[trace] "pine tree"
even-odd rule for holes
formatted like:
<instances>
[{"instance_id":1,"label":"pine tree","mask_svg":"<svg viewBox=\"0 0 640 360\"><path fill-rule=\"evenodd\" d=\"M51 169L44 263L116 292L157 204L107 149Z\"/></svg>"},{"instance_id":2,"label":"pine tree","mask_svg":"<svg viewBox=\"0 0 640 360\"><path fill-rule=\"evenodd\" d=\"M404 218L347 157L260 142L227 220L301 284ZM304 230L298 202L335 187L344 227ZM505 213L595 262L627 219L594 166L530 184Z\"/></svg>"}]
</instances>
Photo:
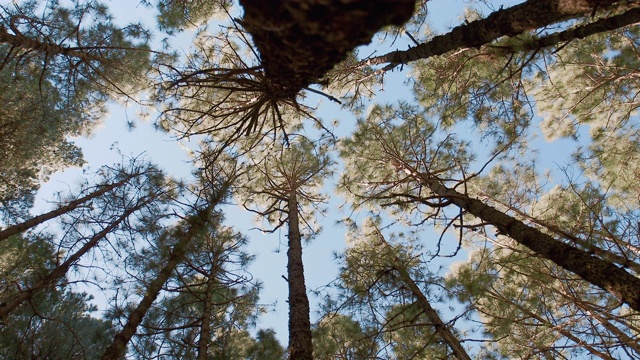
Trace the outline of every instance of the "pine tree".
<instances>
[{"instance_id":1,"label":"pine tree","mask_svg":"<svg viewBox=\"0 0 640 360\"><path fill-rule=\"evenodd\" d=\"M302 135L292 140L290 147L279 146L276 153L272 147L266 147L251 160L252 164L247 168L239 190L239 195L243 202L243 206L269 222L273 227L267 230L273 232L286 225L288 241L287 264L287 279L289 290L289 343L288 350L290 359L312 359L312 340L309 302L305 282L302 255L303 240L312 238L320 231L313 226L314 221L313 214L315 210L325 199L320 190L323 180L331 174L332 161L326 152L329 144L325 142L313 143Z\"/></svg>"}]
</instances>

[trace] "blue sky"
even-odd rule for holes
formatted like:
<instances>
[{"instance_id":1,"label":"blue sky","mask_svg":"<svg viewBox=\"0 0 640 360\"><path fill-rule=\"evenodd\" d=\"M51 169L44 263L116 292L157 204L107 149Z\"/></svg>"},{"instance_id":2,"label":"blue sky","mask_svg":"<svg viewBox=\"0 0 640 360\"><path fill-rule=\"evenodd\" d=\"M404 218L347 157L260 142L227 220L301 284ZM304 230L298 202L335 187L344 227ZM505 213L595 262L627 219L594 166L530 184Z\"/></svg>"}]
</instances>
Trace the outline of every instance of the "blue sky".
<instances>
[{"instance_id":1,"label":"blue sky","mask_svg":"<svg viewBox=\"0 0 640 360\"><path fill-rule=\"evenodd\" d=\"M157 164L171 175L180 178L188 178L191 170L188 153L169 135L154 130L148 121L138 119L139 107L133 106L127 108L114 105L100 127L94 129L92 137L75 139L75 143L82 147L87 163L85 170L96 170L102 165L115 163L121 159L114 147L125 155L135 156L144 153L146 158ZM251 213L230 206L226 216L228 223L244 233L250 238L249 252L258 256L250 272L264 283L261 300L264 304L277 303L276 307L260 318L259 328L275 328L282 344L287 345L287 285L280 275L286 275L286 231L266 235L259 231L249 229L256 226ZM335 278L338 270L332 254L345 248L345 229L334 223L346 215L337 208L344 202L330 193L329 215L323 221L325 230L303 249L308 289L319 288ZM441 33L459 24L464 7L469 5L469 1L433 0L429 2L429 23ZM153 15L149 9L128 0L113 0L108 3L118 23L141 22L149 28L154 28ZM43 186L34 212L51 208L46 200L51 198L52 191L71 189L82 173L82 169L71 169L52 177L50 182ZM385 91L378 95L375 102L391 102L395 99L411 98L410 89L403 84L408 72L389 73L385 78ZM344 124L355 123L353 115L317 95L309 94L306 104L319 107L319 116L329 123L335 118ZM184 34L175 46L188 49L189 44ZM312 305L319 300L310 295L312 306L312 321L318 319L313 312L318 308ZM493 1L494 9L515 1ZM131 130L126 125L128 120L133 120L137 126ZM425 239L440 235L435 233L423 235ZM400 41L393 45L401 48L407 44ZM332 184L328 184L328 191L332 191ZM365 49L360 53L370 53Z\"/></svg>"}]
</instances>

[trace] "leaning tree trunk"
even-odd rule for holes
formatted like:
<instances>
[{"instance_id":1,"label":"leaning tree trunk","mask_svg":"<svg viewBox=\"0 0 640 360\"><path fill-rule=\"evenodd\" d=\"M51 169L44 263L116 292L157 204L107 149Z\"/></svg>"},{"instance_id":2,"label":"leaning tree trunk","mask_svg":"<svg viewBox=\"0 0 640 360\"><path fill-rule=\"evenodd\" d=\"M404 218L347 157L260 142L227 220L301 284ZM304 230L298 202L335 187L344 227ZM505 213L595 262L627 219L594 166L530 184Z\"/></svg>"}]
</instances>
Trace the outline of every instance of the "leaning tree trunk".
<instances>
[{"instance_id":1,"label":"leaning tree trunk","mask_svg":"<svg viewBox=\"0 0 640 360\"><path fill-rule=\"evenodd\" d=\"M189 218L186 225L188 228L186 232L178 231L178 241L175 245L164 266L160 271L157 276L149 285L144 296L137 306L128 317L127 322L121 331L117 334L112 342L102 355L101 360L109 360L121 358L125 353L127 345L135 333L139 325L176 267L184 258L189 244L196 236L206 228L211 216L211 207L210 207Z\"/></svg>"},{"instance_id":2,"label":"leaning tree trunk","mask_svg":"<svg viewBox=\"0 0 640 360\"><path fill-rule=\"evenodd\" d=\"M377 227L376 231L378 238L387 250L391 258L393 269L399 273L400 278L413 294L416 298L419 304L431 323L434 327L436 332L450 348L457 359L462 360L472 360L458 339L449 329L447 325L443 322L436 310L432 307L429 301L419 287L411 277L408 271L397 256L393 252L391 247Z\"/></svg>"},{"instance_id":3,"label":"leaning tree trunk","mask_svg":"<svg viewBox=\"0 0 640 360\"><path fill-rule=\"evenodd\" d=\"M530 0L520 4L506 9L493 12L486 18L456 27L448 33L434 37L430 40L404 51L395 51L366 60L362 63L368 65L374 65L386 63L394 64L402 64L439 55L462 48L473 47L479 47L504 36L514 36L529 30L533 30L581 16L587 16L598 10L605 9L619 2L615 0ZM629 8L640 8L640 3L630 2L625 5ZM621 21L620 25L613 28L628 25ZM608 28L602 31L610 30L611 23Z\"/></svg>"},{"instance_id":4,"label":"leaning tree trunk","mask_svg":"<svg viewBox=\"0 0 640 360\"><path fill-rule=\"evenodd\" d=\"M101 186L100 189L83 197L72 201L67 204L47 213L36 216L19 224L14 225L0 231L0 242L12 236L23 232L41 224L49 220L65 214L90 201L114 189L123 185L133 178L142 174L131 174L120 181L107 185Z\"/></svg>"},{"instance_id":5,"label":"leaning tree trunk","mask_svg":"<svg viewBox=\"0 0 640 360\"><path fill-rule=\"evenodd\" d=\"M289 305L289 360L312 360L312 338L310 324L310 311L309 302L306 291L302 253L301 237L299 227L299 222L298 205L295 191L290 192L288 202L288 236L289 240L287 273L288 271Z\"/></svg>"},{"instance_id":6,"label":"leaning tree trunk","mask_svg":"<svg viewBox=\"0 0 640 360\"><path fill-rule=\"evenodd\" d=\"M34 284L28 289L21 290L17 295L7 302L0 305L0 319L4 318L14 309L26 300L30 299L41 290L54 284L58 280L66 275L69 269L83 256L97 245L99 241L116 228L132 214L150 202L145 202L133 208L129 209L114 222L95 235L84 245L76 252L72 255L63 263L46 276Z\"/></svg>"},{"instance_id":7,"label":"leaning tree trunk","mask_svg":"<svg viewBox=\"0 0 640 360\"><path fill-rule=\"evenodd\" d=\"M44 42L32 39L19 33L17 34L10 34L5 27L0 24L0 44L6 44L16 48L20 48L29 51L36 51L51 56L62 55L74 58L86 63L93 61L104 61L104 59L86 52L81 48L75 48L59 45L52 42ZM90 46L86 49L92 49Z\"/></svg>"},{"instance_id":8,"label":"leaning tree trunk","mask_svg":"<svg viewBox=\"0 0 640 360\"><path fill-rule=\"evenodd\" d=\"M436 195L447 199L472 215L497 228L499 232L510 237L517 242L531 250L540 257L550 260L559 266L578 275L586 281L603 289L619 299L636 311L640 311L640 279L612 263L556 239L532 227L528 226L521 221L502 212L476 199L445 186L436 178L426 173L419 173L405 165L403 170L415 180L427 187Z\"/></svg>"}]
</instances>

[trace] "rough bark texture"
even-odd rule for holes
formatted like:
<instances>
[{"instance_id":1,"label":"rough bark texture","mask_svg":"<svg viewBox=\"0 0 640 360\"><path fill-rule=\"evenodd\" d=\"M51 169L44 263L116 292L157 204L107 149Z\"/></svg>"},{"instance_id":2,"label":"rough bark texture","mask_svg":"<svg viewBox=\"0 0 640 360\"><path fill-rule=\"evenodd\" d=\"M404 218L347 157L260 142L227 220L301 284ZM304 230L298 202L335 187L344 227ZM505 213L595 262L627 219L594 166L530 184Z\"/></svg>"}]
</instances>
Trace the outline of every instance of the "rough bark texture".
<instances>
[{"instance_id":1,"label":"rough bark texture","mask_svg":"<svg viewBox=\"0 0 640 360\"><path fill-rule=\"evenodd\" d=\"M435 309L430 304L430 302L412 278L407 270L402 264L399 258L391 253L393 257L393 264L394 268L400 275L401 279L417 299L419 304L431 323L434 327L436 332L450 348L457 359L464 360L472 360L455 335L449 330L448 326L444 323ZM388 250L392 250L380 231L376 229L380 240Z\"/></svg>"},{"instance_id":2,"label":"rough bark texture","mask_svg":"<svg viewBox=\"0 0 640 360\"><path fill-rule=\"evenodd\" d=\"M587 16L598 10L605 9L620 1L612 0L529 0L524 3L502 10L493 12L486 18L456 27L448 33L434 37L429 41L405 51L396 51L367 60L364 64L373 65L386 63L401 64L443 54L460 48L471 47L479 47L504 36L514 36L529 30L537 29L563 21L582 16ZM635 2L626 4L630 9L640 7L640 3Z\"/></svg>"},{"instance_id":3,"label":"rough bark texture","mask_svg":"<svg viewBox=\"0 0 640 360\"><path fill-rule=\"evenodd\" d=\"M531 50L535 50L578 39L582 39L589 36L600 33L610 31L632 25L640 22L640 8L632 8L624 13L607 18L600 19L596 21L560 32L534 39L523 44L519 45L517 49L513 49L513 51Z\"/></svg>"},{"instance_id":4,"label":"rough bark texture","mask_svg":"<svg viewBox=\"0 0 640 360\"><path fill-rule=\"evenodd\" d=\"M404 171L425 186L437 195L447 199L476 217L496 227L501 233L510 237L517 242L527 247L540 257L550 260L559 266L578 275L584 280L605 290L636 311L640 311L640 279L614 264L558 240L480 201L457 191L446 187L437 180L427 174L417 173L409 169Z\"/></svg>"},{"instance_id":5,"label":"rough bark texture","mask_svg":"<svg viewBox=\"0 0 640 360\"><path fill-rule=\"evenodd\" d=\"M36 216L24 222L9 227L1 231L0 232L0 241L2 241L13 235L21 233L47 221L73 210L81 205L106 193L118 187L123 185L133 178L141 174L134 174L126 177L120 181L109 185L102 186L99 190L80 198L70 202L66 205L60 207L47 213Z\"/></svg>"},{"instance_id":6,"label":"rough bark texture","mask_svg":"<svg viewBox=\"0 0 640 360\"><path fill-rule=\"evenodd\" d=\"M72 255L63 263L46 276L34 284L28 289L22 290L13 298L6 303L0 304L0 319L4 318L14 309L26 300L30 299L41 290L54 284L58 280L66 275L70 268L83 256L90 250L96 246L105 236L115 229L133 213L143 207L145 203L128 210L114 222L95 235L84 245L76 252Z\"/></svg>"},{"instance_id":7,"label":"rough bark texture","mask_svg":"<svg viewBox=\"0 0 640 360\"><path fill-rule=\"evenodd\" d=\"M302 254L301 237L299 229L298 208L297 200L295 191L292 191L289 196L288 205L288 233L289 243L287 272L288 270L289 306L289 360L312 360L312 340L309 311L310 313L309 301L306 292Z\"/></svg>"},{"instance_id":8,"label":"rough bark texture","mask_svg":"<svg viewBox=\"0 0 640 360\"><path fill-rule=\"evenodd\" d=\"M383 27L389 25L400 25L409 20L415 9L415 0L283 0L275 1L253 0L240 0L245 11L242 23L244 28L251 34L254 43L260 54L263 67L272 84L273 92L283 98L292 98L301 90L319 79L358 45L369 43L373 35Z\"/></svg>"},{"instance_id":9,"label":"rough bark texture","mask_svg":"<svg viewBox=\"0 0 640 360\"><path fill-rule=\"evenodd\" d=\"M163 286L169 278L176 267L184 258L189 244L198 233L205 229L210 217L210 208L202 211L197 215L190 218L187 231L178 234L179 238L166 262L164 267L160 270L157 276L149 285L143 297L136 308L131 312L123 328L115 337L113 341L101 356L101 360L111 360L121 358L125 353L127 345L137 330L137 328L162 289Z\"/></svg>"}]
</instances>

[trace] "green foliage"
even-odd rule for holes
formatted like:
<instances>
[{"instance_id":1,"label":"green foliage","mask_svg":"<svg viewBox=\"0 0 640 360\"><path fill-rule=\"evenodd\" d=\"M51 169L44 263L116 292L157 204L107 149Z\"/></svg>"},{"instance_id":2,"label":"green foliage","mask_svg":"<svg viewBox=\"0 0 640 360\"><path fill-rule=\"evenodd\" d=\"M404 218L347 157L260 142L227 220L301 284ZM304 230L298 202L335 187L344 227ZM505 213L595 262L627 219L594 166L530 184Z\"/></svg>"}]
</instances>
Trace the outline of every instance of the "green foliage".
<instances>
[{"instance_id":1,"label":"green foliage","mask_svg":"<svg viewBox=\"0 0 640 360\"><path fill-rule=\"evenodd\" d=\"M136 92L144 81L143 75L149 65L148 34L137 24L118 29L112 23L106 7L94 1L72 1L68 8L59 2L30 0L0 6L0 27L5 35L14 39L16 43L0 43L0 100L3 105L0 111L0 150L3 156L0 160L0 199L4 216L23 216L32 203L32 197L40 182L47 180L49 175L70 166L80 166L83 162L81 152L68 138L89 133L105 113L106 100Z\"/></svg>"},{"instance_id":2,"label":"green foliage","mask_svg":"<svg viewBox=\"0 0 640 360\"><path fill-rule=\"evenodd\" d=\"M358 322L345 315L337 314L328 314L323 317L313 331L314 355L314 359L322 360L345 359L345 360L368 359L375 358L378 351L378 347L374 340L365 333Z\"/></svg>"},{"instance_id":3,"label":"green foliage","mask_svg":"<svg viewBox=\"0 0 640 360\"><path fill-rule=\"evenodd\" d=\"M94 359L106 345L110 339L110 324L91 315L97 309L89 303L93 298L85 293L77 293L70 290L68 286L53 284L5 318L0 327L0 357L8 359ZM19 236L15 236L0 244L0 273L2 277L0 284L0 294L3 299L10 299L15 292L28 287L51 270L58 260L51 245L43 239L26 239Z\"/></svg>"},{"instance_id":4,"label":"green foliage","mask_svg":"<svg viewBox=\"0 0 640 360\"><path fill-rule=\"evenodd\" d=\"M180 31L198 26L201 23L220 16L223 11L228 11L232 4L229 0L169 0L158 0L156 6L159 13L157 18L159 29L171 33L176 30Z\"/></svg>"}]
</instances>

